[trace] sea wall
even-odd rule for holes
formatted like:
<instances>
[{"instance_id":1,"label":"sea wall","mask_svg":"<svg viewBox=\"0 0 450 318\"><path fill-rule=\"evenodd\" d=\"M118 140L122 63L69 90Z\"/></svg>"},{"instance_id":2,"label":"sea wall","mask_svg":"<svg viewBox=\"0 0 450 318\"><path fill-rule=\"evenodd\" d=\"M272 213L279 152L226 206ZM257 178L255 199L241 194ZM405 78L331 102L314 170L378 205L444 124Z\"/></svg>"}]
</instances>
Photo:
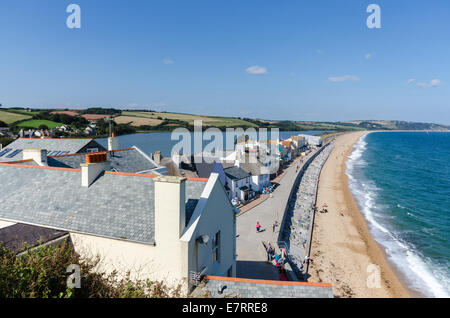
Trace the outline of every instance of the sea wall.
<instances>
[{"instance_id":1,"label":"sea wall","mask_svg":"<svg viewBox=\"0 0 450 318\"><path fill-rule=\"evenodd\" d=\"M314 217L314 212L313 207L316 203L318 180L321 170L329 155L333 147L333 144L326 144L317 153L308 160L298 174L295 182L290 194L289 200L286 206L278 240L280 247L287 247L288 255L288 261L292 269L300 280L306 280L307 266L303 267L302 263L306 256L309 256L310 246Z\"/></svg>"}]
</instances>

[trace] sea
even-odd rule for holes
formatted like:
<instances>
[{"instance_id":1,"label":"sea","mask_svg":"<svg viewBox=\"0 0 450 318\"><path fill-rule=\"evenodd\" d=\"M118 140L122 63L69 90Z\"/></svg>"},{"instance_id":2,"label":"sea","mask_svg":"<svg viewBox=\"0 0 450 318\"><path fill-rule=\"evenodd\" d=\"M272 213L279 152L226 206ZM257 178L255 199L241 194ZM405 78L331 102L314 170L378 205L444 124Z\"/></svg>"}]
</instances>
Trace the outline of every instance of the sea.
<instances>
[{"instance_id":1,"label":"sea","mask_svg":"<svg viewBox=\"0 0 450 318\"><path fill-rule=\"evenodd\" d=\"M400 278L411 291L418 296L433 297L450 297L450 132L372 132L363 137L356 143L347 163L347 171L350 189L366 220L373 237L385 251L388 260L399 274Z\"/></svg>"}]
</instances>

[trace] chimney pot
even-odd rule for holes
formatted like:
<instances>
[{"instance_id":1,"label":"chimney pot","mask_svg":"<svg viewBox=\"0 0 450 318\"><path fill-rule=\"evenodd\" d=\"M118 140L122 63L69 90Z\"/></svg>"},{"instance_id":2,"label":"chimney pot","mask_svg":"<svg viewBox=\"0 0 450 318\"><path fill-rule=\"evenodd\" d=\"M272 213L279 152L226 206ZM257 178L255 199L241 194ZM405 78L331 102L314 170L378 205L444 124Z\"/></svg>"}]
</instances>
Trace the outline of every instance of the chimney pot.
<instances>
[{"instance_id":1,"label":"chimney pot","mask_svg":"<svg viewBox=\"0 0 450 318\"><path fill-rule=\"evenodd\" d=\"M161 155L160 151L156 151L154 157L154 159L155 163L159 165L161 161Z\"/></svg>"},{"instance_id":2,"label":"chimney pot","mask_svg":"<svg viewBox=\"0 0 450 318\"><path fill-rule=\"evenodd\" d=\"M82 187L88 187L106 170L110 170L110 164L107 160L107 153L94 153L86 155L86 163L81 164L82 176Z\"/></svg>"},{"instance_id":3,"label":"chimney pot","mask_svg":"<svg viewBox=\"0 0 450 318\"><path fill-rule=\"evenodd\" d=\"M119 147L118 140L114 135L114 133L113 132L111 137L108 137L108 151L111 151L118 150Z\"/></svg>"}]
</instances>

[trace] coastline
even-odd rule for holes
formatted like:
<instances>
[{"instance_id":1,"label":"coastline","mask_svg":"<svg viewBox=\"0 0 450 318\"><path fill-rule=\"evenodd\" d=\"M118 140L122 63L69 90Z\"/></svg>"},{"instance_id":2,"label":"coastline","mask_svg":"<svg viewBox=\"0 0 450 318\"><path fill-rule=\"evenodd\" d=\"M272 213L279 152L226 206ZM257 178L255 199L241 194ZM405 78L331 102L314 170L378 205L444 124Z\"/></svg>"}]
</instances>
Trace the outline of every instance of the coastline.
<instances>
[{"instance_id":1,"label":"coastline","mask_svg":"<svg viewBox=\"0 0 450 318\"><path fill-rule=\"evenodd\" d=\"M354 145L365 135L371 132L366 131L346 133L339 135L336 140L334 149L323 167L319 180L317 199L317 204L319 211L326 202L328 213L316 213L314 225L311 249L310 281L318 282L325 281L332 283L334 294L339 297L367 297L371 298L388 297L411 297L411 293L402 283L398 274L390 266L382 249L370 234L365 218L360 211L348 185L348 177L346 173L347 165L347 159L353 150ZM381 273L380 288L367 288L367 281L372 272L367 268L371 264L378 265Z\"/></svg>"}]
</instances>

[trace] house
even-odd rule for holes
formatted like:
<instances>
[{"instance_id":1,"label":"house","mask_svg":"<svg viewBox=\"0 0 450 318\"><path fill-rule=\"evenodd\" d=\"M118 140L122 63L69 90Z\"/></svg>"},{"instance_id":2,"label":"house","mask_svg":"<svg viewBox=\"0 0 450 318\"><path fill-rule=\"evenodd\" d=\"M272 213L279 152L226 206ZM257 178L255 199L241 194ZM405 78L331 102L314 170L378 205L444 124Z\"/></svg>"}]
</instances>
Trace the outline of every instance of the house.
<instances>
[{"instance_id":1,"label":"house","mask_svg":"<svg viewBox=\"0 0 450 318\"><path fill-rule=\"evenodd\" d=\"M91 135L91 136L96 134L95 131L95 129L90 126L87 126L83 131L83 133L87 135Z\"/></svg>"},{"instance_id":2,"label":"house","mask_svg":"<svg viewBox=\"0 0 450 318\"><path fill-rule=\"evenodd\" d=\"M183 158L175 158L180 156L175 154L171 157L178 163L178 167L181 173L190 173L192 176L202 178L208 178L213 173L217 173L221 182L225 187L226 183L226 176L222 164L219 159L212 156L192 155L188 158L184 155Z\"/></svg>"},{"instance_id":3,"label":"house","mask_svg":"<svg viewBox=\"0 0 450 318\"><path fill-rule=\"evenodd\" d=\"M315 136L300 134L297 136L300 136L306 139L306 143L307 141L308 145L317 146L319 147L322 146L322 138L319 136Z\"/></svg>"},{"instance_id":4,"label":"house","mask_svg":"<svg viewBox=\"0 0 450 318\"><path fill-rule=\"evenodd\" d=\"M68 132L72 130L73 129L69 126L67 125L64 125L56 127L56 130L63 132Z\"/></svg>"},{"instance_id":5,"label":"house","mask_svg":"<svg viewBox=\"0 0 450 318\"><path fill-rule=\"evenodd\" d=\"M228 193L230 200L239 200L245 202L252 198L254 196L253 192L251 188L251 175L247 172L238 166L232 166L224 169L226 177L226 189Z\"/></svg>"},{"instance_id":6,"label":"house","mask_svg":"<svg viewBox=\"0 0 450 318\"><path fill-rule=\"evenodd\" d=\"M291 147L292 151L294 157L298 157L302 152L306 150L307 146L307 143L305 138L301 136L292 136L288 139L291 143Z\"/></svg>"},{"instance_id":7,"label":"house","mask_svg":"<svg viewBox=\"0 0 450 318\"><path fill-rule=\"evenodd\" d=\"M260 158L255 157L253 160L251 155L247 155L241 164L240 162L240 168L250 174L250 186L253 191L257 192L261 192L263 188L270 185L270 178L271 174L275 173L277 171L272 171L271 167L271 160L266 164L261 161Z\"/></svg>"},{"instance_id":8,"label":"house","mask_svg":"<svg viewBox=\"0 0 450 318\"><path fill-rule=\"evenodd\" d=\"M157 164L137 147L135 146L127 149L120 149L106 152L108 161L110 162L110 171L131 173L163 175L167 173L166 167ZM51 167L55 167L79 169L81 165L86 164L86 158L85 154L71 154L66 155L47 157L47 165ZM26 165L26 162L22 163Z\"/></svg>"},{"instance_id":9,"label":"house","mask_svg":"<svg viewBox=\"0 0 450 318\"><path fill-rule=\"evenodd\" d=\"M107 150L94 139L80 139L58 138L19 138L0 151L0 162L16 161L23 160L23 149L45 149L47 152L47 156L94 152L105 151Z\"/></svg>"},{"instance_id":10,"label":"house","mask_svg":"<svg viewBox=\"0 0 450 318\"><path fill-rule=\"evenodd\" d=\"M212 173L209 179L192 179L177 177L114 172L110 171L106 155L88 154L80 169L19 165L0 163L0 226L23 224L42 227L69 233L70 240L76 252L83 256L100 256L99 270L108 272L115 271L124 276L129 272L133 278L164 281L170 286L182 285L182 290L187 293L203 275L236 276L236 223L234 211L217 173Z\"/></svg>"},{"instance_id":11,"label":"house","mask_svg":"<svg viewBox=\"0 0 450 318\"><path fill-rule=\"evenodd\" d=\"M5 134L9 131L9 128L7 127L0 127L0 133Z\"/></svg>"}]
</instances>

